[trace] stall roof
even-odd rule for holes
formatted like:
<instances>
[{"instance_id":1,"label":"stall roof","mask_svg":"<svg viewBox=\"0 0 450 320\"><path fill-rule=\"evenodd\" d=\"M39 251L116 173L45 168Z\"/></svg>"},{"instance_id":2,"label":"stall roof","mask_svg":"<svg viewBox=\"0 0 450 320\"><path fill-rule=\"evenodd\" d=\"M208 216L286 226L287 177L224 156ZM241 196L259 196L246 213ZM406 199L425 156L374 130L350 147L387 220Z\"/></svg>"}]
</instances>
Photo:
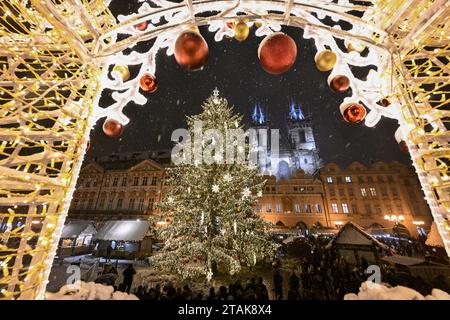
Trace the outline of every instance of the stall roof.
<instances>
[{"instance_id":1,"label":"stall roof","mask_svg":"<svg viewBox=\"0 0 450 320\"><path fill-rule=\"evenodd\" d=\"M407 266L417 265L425 262L425 259L421 258L417 258L406 256L397 255L394 255L390 256L386 256L381 259L386 262L391 263Z\"/></svg>"},{"instance_id":2,"label":"stall roof","mask_svg":"<svg viewBox=\"0 0 450 320\"><path fill-rule=\"evenodd\" d=\"M85 234L86 235L92 235L96 233L97 232L92 222L91 221L81 220L74 220L72 221L71 221L66 225L63 227L61 238L76 238L81 235Z\"/></svg>"},{"instance_id":3,"label":"stall roof","mask_svg":"<svg viewBox=\"0 0 450 320\"><path fill-rule=\"evenodd\" d=\"M386 245L377 240L365 231L359 226L351 222L347 222L339 231L329 242L326 247L331 248L335 244L341 244L364 245L371 244L386 250L390 251L391 249Z\"/></svg>"},{"instance_id":4,"label":"stall roof","mask_svg":"<svg viewBox=\"0 0 450 320\"><path fill-rule=\"evenodd\" d=\"M105 225L101 228L94 238L97 240L102 240L109 241L113 240L118 241L139 241L143 240L149 230L150 226L150 221L123 220L121 221L107 221Z\"/></svg>"}]
</instances>

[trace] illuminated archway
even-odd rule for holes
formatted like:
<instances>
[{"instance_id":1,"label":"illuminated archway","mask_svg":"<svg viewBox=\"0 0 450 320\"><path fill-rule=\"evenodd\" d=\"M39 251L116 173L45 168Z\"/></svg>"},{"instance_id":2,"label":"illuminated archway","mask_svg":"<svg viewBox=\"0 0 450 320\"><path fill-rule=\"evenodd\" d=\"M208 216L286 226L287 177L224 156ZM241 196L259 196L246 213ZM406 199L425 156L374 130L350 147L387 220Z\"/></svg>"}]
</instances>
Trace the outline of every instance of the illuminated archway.
<instances>
[{"instance_id":1,"label":"illuminated archway","mask_svg":"<svg viewBox=\"0 0 450 320\"><path fill-rule=\"evenodd\" d=\"M216 40L235 33L226 23L239 18L251 24L256 21L262 25L256 31L256 36L265 36L287 25L303 28L305 37L313 38L319 51L328 48L336 52L338 62L329 77L343 73L349 77L353 95L342 102L361 101L370 110L364 123L371 127L383 116L397 119L400 125L395 137L407 146L438 229L450 255L449 194L448 165L450 156L448 127L450 95L448 84L450 78L449 1L436 0L396 1L384 0L354 4L350 1L254 0L218 1L204 0L176 3L165 0L153 1L153 8L145 2L136 15L118 17L119 25L103 1L76 0L65 2L49 0L7 0L0 3L0 169L1 180L0 217L3 226L0 241L0 298L42 299L53 259L88 141L90 130L97 120L103 117L113 118L125 125L128 120L121 111L131 97L138 104L144 104L147 99L138 92L140 76L146 72L155 74L155 54L161 48L167 48L167 53L172 54L174 41L179 32L194 25L208 25ZM138 77L124 82L119 72L109 70L116 64L133 64L142 63ZM124 55L120 52L138 42L153 39L155 44L148 53ZM375 65L378 69L370 73L367 79L358 79L351 73L350 65ZM112 88L115 102L106 108L99 108L98 102L102 89ZM363 45L368 48L367 56L337 46L336 38L346 42L349 49ZM333 25L336 20L343 20L350 26L345 31ZM388 95L392 103L386 108L376 102ZM142 32L132 26L145 21L151 22Z\"/></svg>"}]
</instances>

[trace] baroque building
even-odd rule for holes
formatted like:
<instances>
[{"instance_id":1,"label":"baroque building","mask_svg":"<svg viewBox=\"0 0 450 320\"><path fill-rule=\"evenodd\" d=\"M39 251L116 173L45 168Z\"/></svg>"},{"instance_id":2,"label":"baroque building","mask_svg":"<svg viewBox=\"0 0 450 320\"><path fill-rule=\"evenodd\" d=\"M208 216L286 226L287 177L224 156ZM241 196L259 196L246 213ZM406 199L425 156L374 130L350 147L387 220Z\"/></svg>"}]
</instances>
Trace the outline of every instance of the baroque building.
<instances>
[{"instance_id":1,"label":"baroque building","mask_svg":"<svg viewBox=\"0 0 450 320\"><path fill-rule=\"evenodd\" d=\"M274 226L274 230L288 230L292 232L305 233L315 228L336 229L350 220L365 228L391 231L396 227L404 227L403 231L415 235L429 229L432 221L431 213L426 203L418 180L412 168L397 162L386 163L378 161L369 166L355 162L344 169L333 163L328 163L314 174L307 174L301 168L287 178L270 175L264 176L267 180L263 193L255 209L265 221L271 222ZM69 213L69 218L99 221L130 219L148 219L155 209L155 205L161 200L166 190L165 177L165 170L170 164L170 151L158 151L107 157L86 164L82 167ZM394 216L399 219L390 219ZM389 215L389 220L384 219Z\"/></svg>"}]
</instances>

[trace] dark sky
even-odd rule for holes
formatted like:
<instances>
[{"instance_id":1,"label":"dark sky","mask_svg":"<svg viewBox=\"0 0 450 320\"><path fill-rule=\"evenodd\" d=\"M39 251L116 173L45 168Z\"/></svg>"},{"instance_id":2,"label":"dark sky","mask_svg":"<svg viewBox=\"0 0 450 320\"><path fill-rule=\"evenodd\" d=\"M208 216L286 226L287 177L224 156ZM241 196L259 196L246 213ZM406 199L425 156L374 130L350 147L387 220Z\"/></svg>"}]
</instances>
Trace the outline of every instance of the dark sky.
<instances>
[{"instance_id":1,"label":"dark sky","mask_svg":"<svg viewBox=\"0 0 450 320\"><path fill-rule=\"evenodd\" d=\"M258 46L262 38L254 36L255 27L252 28L248 39L240 43L233 39L225 39L219 43L213 40L214 35L202 27L201 31L209 46L209 61L202 71L188 72L179 67L172 56L167 56L164 49L159 52L157 58L156 77L158 81L158 88L156 92L148 95L147 105L139 106L131 103L125 107L124 112L131 120L120 139L113 139L105 136L102 131L103 118L98 122L93 131L88 157L104 156L112 153L151 150L171 147L170 135L174 129L185 127L185 116L200 113L202 103L211 93L216 86L237 112L243 114L248 124L254 102L259 101L270 120L272 128L285 128L290 98L300 104L305 114L311 114L314 120L314 129L320 156L326 162L335 162L344 166L354 161L369 163L376 160L390 161L395 160L409 163L409 157L401 153L393 135L397 126L396 121L384 117L374 128L367 128L363 123L354 125L344 122L338 108L345 95L333 93L329 88L326 81L328 72L320 72L315 68L314 57L316 51L313 41L302 39L302 29L286 28L282 29L296 41L298 49L297 61L291 70L280 76L269 75L260 67L257 55ZM116 15L131 13L133 1L117 4L117 0L112 3L111 11ZM137 51L144 52L149 47L149 43L140 43L137 47Z\"/></svg>"}]
</instances>

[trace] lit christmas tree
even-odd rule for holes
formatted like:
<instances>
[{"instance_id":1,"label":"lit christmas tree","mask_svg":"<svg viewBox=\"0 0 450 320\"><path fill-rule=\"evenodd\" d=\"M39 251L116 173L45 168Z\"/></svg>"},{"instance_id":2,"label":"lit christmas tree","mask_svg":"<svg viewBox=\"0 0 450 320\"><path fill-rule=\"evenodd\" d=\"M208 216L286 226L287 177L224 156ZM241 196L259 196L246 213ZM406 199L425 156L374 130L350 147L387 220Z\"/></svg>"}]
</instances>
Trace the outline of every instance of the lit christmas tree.
<instances>
[{"instance_id":1,"label":"lit christmas tree","mask_svg":"<svg viewBox=\"0 0 450 320\"><path fill-rule=\"evenodd\" d=\"M171 221L167 226L158 228L157 234L164 242L164 247L152 259L153 264L158 268L175 272L183 278L189 278L205 276L208 281L212 278L215 264L219 271L225 271L232 275L240 272L242 266L251 267L263 258L272 256L278 246L270 240L270 224L264 222L254 210L258 197L262 197L262 189L265 182L258 174L258 168L248 157L249 146L244 138L243 145L236 143L237 139L232 143L218 136L208 136L208 131L214 130L225 138L234 129L242 130L241 124L242 116L234 114L226 99L220 98L216 89L203 105L203 113L187 119L190 132L194 132L194 143L197 135L203 135L191 152L185 150L183 159L197 158L190 164L179 164L168 171L169 190L159 206L159 213L154 217L156 221ZM236 161L232 163L223 151L231 145L236 154L245 155L240 162ZM199 145L203 152L203 161L198 161L199 149ZM200 130L196 126L201 120L202 126ZM185 146L191 147L190 138ZM212 164L205 155L213 159Z\"/></svg>"}]
</instances>

